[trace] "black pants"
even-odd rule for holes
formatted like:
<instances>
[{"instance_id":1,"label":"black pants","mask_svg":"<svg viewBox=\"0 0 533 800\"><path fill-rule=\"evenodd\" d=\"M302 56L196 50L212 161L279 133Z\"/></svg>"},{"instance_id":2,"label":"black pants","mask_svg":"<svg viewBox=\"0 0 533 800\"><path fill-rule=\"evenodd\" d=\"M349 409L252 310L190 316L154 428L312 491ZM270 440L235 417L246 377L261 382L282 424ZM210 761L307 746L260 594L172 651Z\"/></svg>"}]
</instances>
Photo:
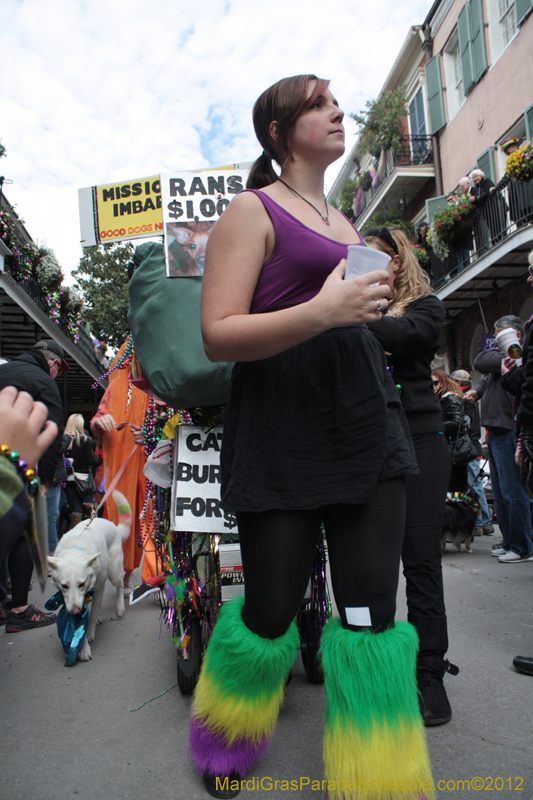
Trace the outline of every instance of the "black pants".
<instances>
[{"instance_id":1,"label":"black pants","mask_svg":"<svg viewBox=\"0 0 533 800\"><path fill-rule=\"evenodd\" d=\"M405 482L403 477L378 483L368 504L326 506L312 511L237 512L245 585L244 623L254 632L268 638L276 638L285 632L296 615L304 598L322 522L326 532L333 592L344 627L357 629L358 625L347 623L346 609L369 609L372 629L383 630L394 623L400 559L405 519Z\"/></svg>"},{"instance_id":2,"label":"black pants","mask_svg":"<svg viewBox=\"0 0 533 800\"><path fill-rule=\"evenodd\" d=\"M33 569L33 564L30 552L24 533L29 526L30 520L30 515L29 505L25 490L22 490L16 497L10 510L0 518L0 563L9 555L9 569L12 586L12 607L17 608L27 605L29 588Z\"/></svg>"},{"instance_id":3,"label":"black pants","mask_svg":"<svg viewBox=\"0 0 533 800\"><path fill-rule=\"evenodd\" d=\"M442 574L440 541L442 521L451 470L450 451L444 435L436 433L412 436L420 474L406 475L406 487L407 503L405 537L402 552L403 571L406 579L406 589L409 621L417 628L420 641L420 655L426 652L446 652L448 643Z\"/></svg>"},{"instance_id":4,"label":"black pants","mask_svg":"<svg viewBox=\"0 0 533 800\"><path fill-rule=\"evenodd\" d=\"M65 489L66 494L70 511L70 513L78 513L83 514L83 498L79 494L75 482L71 481L67 481Z\"/></svg>"}]
</instances>

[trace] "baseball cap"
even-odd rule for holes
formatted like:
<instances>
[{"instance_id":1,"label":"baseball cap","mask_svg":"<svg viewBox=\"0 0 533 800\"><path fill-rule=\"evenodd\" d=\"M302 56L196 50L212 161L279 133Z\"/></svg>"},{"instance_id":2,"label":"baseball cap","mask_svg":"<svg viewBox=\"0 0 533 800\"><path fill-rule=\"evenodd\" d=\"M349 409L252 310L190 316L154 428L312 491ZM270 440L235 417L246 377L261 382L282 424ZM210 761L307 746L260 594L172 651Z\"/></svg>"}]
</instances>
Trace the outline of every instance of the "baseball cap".
<instances>
[{"instance_id":1,"label":"baseball cap","mask_svg":"<svg viewBox=\"0 0 533 800\"><path fill-rule=\"evenodd\" d=\"M450 377L455 380L459 382L470 382L470 374L466 370L460 369L451 373Z\"/></svg>"},{"instance_id":2,"label":"baseball cap","mask_svg":"<svg viewBox=\"0 0 533 800\"><path fill-rule=\"evenodd\" d=\"M44 352L45 351L49 352L61 359L61 365L62 371L70 371L69 365L65 359L65 353L62 347L56 341L43 339L37 342L32 349L38 349Z\"/></svg>"}]
</instances>

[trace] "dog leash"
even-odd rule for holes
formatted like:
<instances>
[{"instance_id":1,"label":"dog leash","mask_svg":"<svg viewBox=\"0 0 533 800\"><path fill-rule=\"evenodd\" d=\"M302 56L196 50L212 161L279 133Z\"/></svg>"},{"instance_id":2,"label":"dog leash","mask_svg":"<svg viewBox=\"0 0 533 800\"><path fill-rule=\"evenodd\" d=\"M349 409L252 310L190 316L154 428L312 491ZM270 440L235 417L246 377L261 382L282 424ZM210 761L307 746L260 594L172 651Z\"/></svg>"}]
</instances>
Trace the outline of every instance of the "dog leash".
<instances>
[{"instance_id":1,"label":"dog leash","mask_svg":"<svg viewBox=\"0 0 533 800\"><path fill-rule=\"evenodd\" d=\"M107 489L97 508L91 512L91 519L85 527L86 530L92 522L97 516L98 512L111 494L121 477L127 465L139 446L138 444L134 444L133 449L114 477L110 485ZM126 426L131 427L138 427L131 423L125 422L116 426L115 430L119 431Z\"/></svg>"}]
</instances>

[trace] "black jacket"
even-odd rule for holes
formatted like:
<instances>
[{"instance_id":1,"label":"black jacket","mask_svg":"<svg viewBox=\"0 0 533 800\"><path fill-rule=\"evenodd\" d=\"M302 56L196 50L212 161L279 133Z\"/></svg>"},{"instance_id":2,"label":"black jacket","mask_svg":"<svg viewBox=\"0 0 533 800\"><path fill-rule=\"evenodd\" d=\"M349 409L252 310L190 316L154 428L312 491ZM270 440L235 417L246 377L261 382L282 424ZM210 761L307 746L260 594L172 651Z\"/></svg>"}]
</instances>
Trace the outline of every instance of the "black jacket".
<instances>
[{"instance_id":1,"label":"black jacket","mask_svg":"<svg viewBox=\"0 0 533 800\"><path fill-rule=\"evenodd\" d=\"M530 324L528 331L523 342L523 351L522 366L515 369L501 377L501 386L510 394L520 399L516 418L518 429L524 427L533 431L533 326Z\"/></svg>"},{"instance_id":2,"label":"black jacket","mask_svg":"<svg viewBox=\"0 0 533 800\"><path fill-rule=\"evenodd\" d=\"M72 440L70 436L66 433L64 440L67 444L65 451L65 457L74 459L73 468L74 471L80 473L88 473L90 466L98 466L102 463L100 458L94 455L92 443L92 439L89 437L80 438L79 444Z\"/></svg>"},{"instance_id":3,"label":"black jacket","mask_svg":"<svg viewBox=\"0 0 533 800\"><path fill-rule=\"evenodd\" d=\"M58 434L54 442L45 452L38 463L39 475L43 484L50 485L53 481L57 464L61 454L61 445L64 425L63 418L63 412L59 390L54 380L50 377L48 363L42 353L33 350L28 353L23 354L11 361L0 366L0 390L8 386L13 386L20 391L26 391L36 400L43 402L48 410L48 418L57 424Z\"/></svg>"},{"instance_id":4,"label":"black jacket","mask_svg":"<svg viewBox=\"0 0 533 800\"><path fill-rule=\"evenodd\" d=\"M485 427L497 427L513 431L512 407L514 398L505 390L501 374L501 362L503 358L503 352L491 350L478 353L472 367L486 376L474 387L481 399L481 424Z\"/></svg>"},{"instance_id":5,"label":"black jacket","mask_svg":"<svg viewBox=\"0 0 533 800\"><path fill-rule=\"evenodd\" d=\"M412 435L439 431L443 431L439 400L433 389L431 377L431 363L439 346L445 311L442 303L436 296L430 295L420 298L410 304L402 317L390 317L386 315L378 322L368 323L368 327L378 340L387 354L388 363L392 370L393 382L401 386L402 405L408 421Z\"/></svg>"},{"instance_id":6,"label":"black jacket","mask_svg":"<svg viewBox=\"0 0 533 800\"><path fill-rule=\"evenodd\" d=\"M446 437L449 442L453 442L457 437L460 429L463 424L464 414L464 410L463 403L459 397L451 393L447 393L439 397L440 401L442 420Z\"/></svg>"}]
</instances>

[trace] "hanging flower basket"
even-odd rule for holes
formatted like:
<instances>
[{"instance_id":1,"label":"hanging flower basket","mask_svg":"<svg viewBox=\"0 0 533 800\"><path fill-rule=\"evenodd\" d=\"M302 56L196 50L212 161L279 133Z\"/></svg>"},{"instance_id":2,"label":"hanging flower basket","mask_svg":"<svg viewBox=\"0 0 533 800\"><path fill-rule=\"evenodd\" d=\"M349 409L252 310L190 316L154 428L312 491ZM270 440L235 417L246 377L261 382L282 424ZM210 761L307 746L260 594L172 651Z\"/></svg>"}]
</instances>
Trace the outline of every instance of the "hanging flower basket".
<instances>
[{"instance_id":1,"label":"hanging flower basket","mask_svg":"<svg viewBox=\"0 0 533 800\"><path fill-rule=\"evenodd\" d=\"M533 145L531 141L527 141L507 158L506 163L506 173L512 180L528 181L533 179Z\"/></svg>"},{"instance_id":2,"label":"hanging flower basket","mask_svg":"<svg viewBox=\"0 0 533 800\"><path fill-rule=\"evenodd\" d=\"M420 247L414 247L412 251L417 260L421 267L426 267L429 263L429 255L425 249Z\"/></svg>"},{"instance_id":3,"label":"hanging flower basket","mask_svg":"<svg viewBox=\"0 0 533 800\"><path fill-rule=\"evenodd\" d=\"M444 208L438 208L433 217L429 231L429 241L437 257L443 260L448 257L450 245L457 241L473 223L476 214L476 210L469 198L464 198L456 205L451 205Z\"/></svg>"}]
</instances>

